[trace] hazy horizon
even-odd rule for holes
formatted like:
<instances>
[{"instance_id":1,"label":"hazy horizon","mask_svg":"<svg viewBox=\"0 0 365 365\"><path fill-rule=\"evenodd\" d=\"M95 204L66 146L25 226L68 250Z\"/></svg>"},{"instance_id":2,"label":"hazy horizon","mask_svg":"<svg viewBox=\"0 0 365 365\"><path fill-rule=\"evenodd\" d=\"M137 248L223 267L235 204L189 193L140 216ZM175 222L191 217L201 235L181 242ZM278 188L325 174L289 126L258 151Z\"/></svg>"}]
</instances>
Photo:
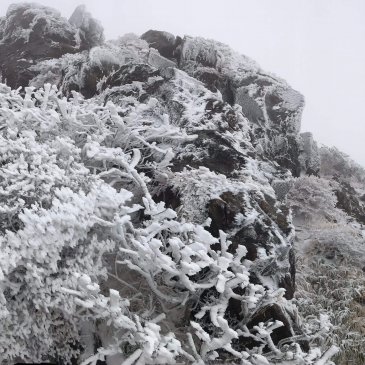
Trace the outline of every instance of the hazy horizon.
<instances>
[{"instance_id":1,"label":"hazy horizon","mask_svg":"<svg viewBox=\"0 0 365 365\"><path fill-rule=\"evenodd\" d=\"M123 0L85 1L63 0L61 4L55 0L41 0L36 2L57 8L65 17L69 17L77 5L84 3L95 18L99 19L104 28L107 39L116 38L126 33L135 33L139 35L150 29L166 30L176 35L191 35L212 38L230 45L235 50L256 60L262 68L283 78L293 87L305 96L306 104L302 121L302 131L311 131L318 142L339 148L365 167L365 158L363 142L365 135L365 124L356 106L361 106L365 101L365 48L365 23L362 19L365 13L365 2L361 0L278 0L274 2L270 0L231 0L223 3L215 0L186 1L179 3L173 3L166 0ZM4 16L9 4L25 1L2 0L0 6L0 15Z\"/></svg>"}]
</instances>

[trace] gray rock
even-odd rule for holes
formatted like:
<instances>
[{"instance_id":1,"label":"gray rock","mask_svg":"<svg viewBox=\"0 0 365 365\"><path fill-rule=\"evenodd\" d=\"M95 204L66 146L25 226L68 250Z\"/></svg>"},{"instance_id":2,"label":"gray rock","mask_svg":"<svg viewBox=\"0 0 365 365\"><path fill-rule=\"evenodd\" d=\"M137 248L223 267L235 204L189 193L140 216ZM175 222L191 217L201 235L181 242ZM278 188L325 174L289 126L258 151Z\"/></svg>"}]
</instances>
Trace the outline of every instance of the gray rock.
<instances>
[{"instance_id":1,"label":"gray rock","mask_svg":"<svg viewBox=\"0 0 365 365\"><path fill-rule=\"evenodd\" d=\"M174 35L170 33L162 31L153 30L149 30L142 35L141 39L146 40L150 47L157 49L160 54L165 57L169 59L175 58L175 52L177 45L177 41Z\"/></svg>"},{"instance_id":2,"label":"gray rock","mask_svg":"<svg viewBox=\"0 0 365 365\"><path fill-rule=\"evenodd\" d=\"M253 125L253 135L259 148L269 159L273 159L283 167L289 169L294 176L299 176L301 169L299 158L300 150L299 141L300 122L302 110L304 106L304 98L300 93L294 90L283 80L262 71L256 63L248 58L234 52L227 46L218 42L200 38L186 37L181 40L168 33L150 30L141 36L146 40L150 46L156 49L167 58L176 58L179 67L192 76L203 82L208 89L214 92L219 91L225 101L232 105L239 104L242 108L243 113Z\"/></svg>"},{"instance_id":3,"label":"gray rock","mask_svg":"<svg viewBox=\"0 0 365 365\"><path fill-rule=\"evenodd\" d=\"M10 6L5 17L0 19L0 68L2 79L11 87L27 86L29 81L37 74L32 68L39 61L60 57L65 54L78 52L90 48L103 42L103 28L86 10L83 6L77 8L69 21L61 16L59 12L51 8L33 3L21 3Z\"/></svg>"},{"instance_id":4,"label":"gray rock","mask_svg":"<svg viewBox=\"0 0 365 365\"><path fill-rule=\"evenodd\" d=\"M158 53L155 49L151 48L148 55L148 61L147 59L148 64L160 70L163 70L169 67L177 67L176 63L164 57Z\"/></svg>"},{"instance_id":5,"label":"gray rock","mask_svg":"<svg viewBox=\"0 0 365 365\"><path fill-rule=\"evenodd\" d=\"M73 53L77 51L75 37L75 30L67 20L61 17L60 13L50 8L35 4L21 3L12 5L8 9L5 19L0 22L0 34L2 37L0 41L0 67L3 79L10 86L16 88L20 86L26 86L30 80L35 74L29 69L36 61L51 58L57 58L66 53Z\"/></svg>"},{"instance_id":6,"label":"gray rock","mask_svg":"<svg viewBox=\"0 0 365 365\"><path fill-rule=\"evenodd\" d=\"M69 23L74 26L77 30L77 39L79 43L79 48L82 50L91 48L95 46L100 45L104 42L104 38L103 29L102 25L95 19L91 15L86 9L86 5L79 5L75 10L69 19Z\"/></svg>"}]
</instances>

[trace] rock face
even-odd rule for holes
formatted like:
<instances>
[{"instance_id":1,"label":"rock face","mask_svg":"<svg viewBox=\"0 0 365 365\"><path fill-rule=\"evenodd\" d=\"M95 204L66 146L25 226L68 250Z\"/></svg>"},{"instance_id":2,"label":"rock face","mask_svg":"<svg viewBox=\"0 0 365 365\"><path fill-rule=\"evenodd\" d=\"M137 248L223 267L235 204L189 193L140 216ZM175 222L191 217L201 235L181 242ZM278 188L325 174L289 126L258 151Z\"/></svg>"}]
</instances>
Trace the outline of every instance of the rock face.
<instances>
[{"instance_id":1,"label":"rock face","mask_svg":"<svg viewBox=\"0 0 365 365\"><path fill-rule=\"evenodd\" d=\"M304 106L304 100L301 94L289 87L286 82L265 72L253 61L232 51L229 47L220 43L199 38L186 37L182 39L165 32L155 31L149 31L142 35L139 47L130 47L128 57L124 53L128 48L128 40L124 40L117 48L110 44L92 50L76 71L72 73L72 80L78 79L79 84L77 90L82 92L87 97L93 96L97 92L96 83L109 73L124 64L133 61L145 63L161 69L176 66L204 84L211 92L221 92L223 101L231 105L239 105L242 109L242 114L248 119L252 126L252 143L257 153L276 162L285 169L289 169L294 176L299 176L302 168L300 158L302 141L299 135L301 114ZM62 86L68 84L70 61L59 69ZM76 10L72 22L79 24L81 10ZM75 88L75 84L71 83L71 88Z\"/></svg>"},{"instance_id":2,"label":"rock face","mask_svg":"<svg viewBox=\"0 0 365 365\"><path fill-rule=\"evenodd\" d=\"M34 4L21 3L10 6L6 15L0 22L0 68L2 80L6 81L8 85L15 88L26 85L36 74L30 69L38 61L60 57L65 54L78 52L83 49L89 49L93 46L102 42L103 38L103 32L101 27L82 7L77 8L71 19L72 23L61 17L60 13L50 8Z\"/></svg>"}]
</instances>

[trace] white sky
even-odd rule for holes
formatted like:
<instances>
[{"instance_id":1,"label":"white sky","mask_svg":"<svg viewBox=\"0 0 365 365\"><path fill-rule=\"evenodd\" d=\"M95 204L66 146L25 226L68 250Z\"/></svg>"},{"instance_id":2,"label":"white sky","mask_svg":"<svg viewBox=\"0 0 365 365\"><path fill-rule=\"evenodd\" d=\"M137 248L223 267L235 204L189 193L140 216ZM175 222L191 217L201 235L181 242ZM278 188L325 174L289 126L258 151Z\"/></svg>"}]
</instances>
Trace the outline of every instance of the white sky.
<instances>
[{"instance_id":1,"label":"white sky","mask_svg":"<svg viewBox=\"0 0 365 365\"><path fill-rule=\"evenodd\" d=\"M113 38L131 32L141 34L150 29L166 30L176 35L187 34L212 38L228 44L237 51L254 59L266 70L276 74L285 79L306 97L306 106L303 117L302 130L313 132L315 139L330 146L334 145L365 166L365 123L361 107L365 106L365 0L207 0L38 0L39 3L57 8L64 16L69 17L76 6L83 2L92 14L102 22L107 38ZM0 15L4 15L9 4L24 1L10 0L0 0Z\"/></svg>"}]
</instances>

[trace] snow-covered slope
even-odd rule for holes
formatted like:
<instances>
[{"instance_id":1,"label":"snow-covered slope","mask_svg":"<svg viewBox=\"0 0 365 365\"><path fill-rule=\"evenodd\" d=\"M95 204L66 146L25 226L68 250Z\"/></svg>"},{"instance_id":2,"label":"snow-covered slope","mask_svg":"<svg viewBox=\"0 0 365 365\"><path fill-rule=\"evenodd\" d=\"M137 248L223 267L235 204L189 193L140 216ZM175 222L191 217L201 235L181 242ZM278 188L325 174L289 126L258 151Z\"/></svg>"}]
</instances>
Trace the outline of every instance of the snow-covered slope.
<instances>
[{"instance_id":1,"label":"snow-covered slope","mask_svg":"<svg viewBox=\"0 0 365 365\"><path fill-rule=\"evenodd\" d=\"M352 181L335 179L328 175L336 168L325 163L327 150L318 148L310 134L300 135L300 119L305 100L283 80L262 70L255 62L218 42L201 38L177 37L165 32L149 31L140 38L131 34L104 43L101 25L82 7L78 7L68 22L56 11L37 5L12 5L0 24L0 69L4 84L0 85L0 129L1 169L0 186L1 244L0 265L0 361L7 364L21 360L95 363L99 360L126 364L233 363L248 365L287 364L329 364L337 349L329 336L331 327L326 312L305 311L302 298L297 299L301 313L294 302L296 267L293 245L295 236L291 207L298 225L309 224L308 219L317 214L328 222L342 209L351 209L341 215L341 222L347 222L348 214L358 219L364 204L354 211L351 201L362 194L360 177L352 192ZM320 199L303 213L301 200L311 185ZM323 174L324 178L295 178L301 174Z\"/></svg>"}]
</instances>

